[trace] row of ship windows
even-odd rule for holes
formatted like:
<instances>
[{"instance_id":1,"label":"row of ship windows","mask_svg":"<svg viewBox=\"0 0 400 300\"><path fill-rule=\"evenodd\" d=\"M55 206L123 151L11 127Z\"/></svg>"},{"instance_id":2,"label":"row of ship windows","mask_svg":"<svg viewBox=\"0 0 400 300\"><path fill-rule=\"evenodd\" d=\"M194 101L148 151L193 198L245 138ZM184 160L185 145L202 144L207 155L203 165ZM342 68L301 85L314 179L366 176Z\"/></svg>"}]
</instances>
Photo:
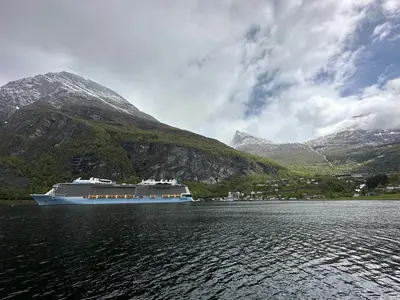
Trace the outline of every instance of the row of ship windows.
<instances>
[{"instance_id":1,"label":"row of ship windows","mask_svg":"<svg viewBox=\"0 0 400 300\"><path fill-rule=\"evenodd\" d=\"M91 199L106 198L114 198L119 199L124 198L128 199L137 198L137 199L144 198L156 198L156 195L145 196L127 195L90 195L87 197ZM181 196L181 194L170 194L166 195L162 195L162 198L180 198ZM189 195L182 195L187 197Z\"/></svg>"}]
</instances>

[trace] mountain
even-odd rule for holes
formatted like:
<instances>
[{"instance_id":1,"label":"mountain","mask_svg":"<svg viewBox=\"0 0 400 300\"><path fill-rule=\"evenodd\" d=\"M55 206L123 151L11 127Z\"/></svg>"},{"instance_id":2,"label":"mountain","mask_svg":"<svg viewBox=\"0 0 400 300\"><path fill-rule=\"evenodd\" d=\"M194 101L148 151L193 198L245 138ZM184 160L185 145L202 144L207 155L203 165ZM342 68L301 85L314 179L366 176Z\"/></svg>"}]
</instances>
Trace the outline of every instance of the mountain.
<instances>
[{"instance_id":1,"label":"mountain","mask_svg":"<svg viewBox=\"0 0 400 300\"><path fill-rule=\"evenodd\" d=\"M232 141L232 146L236 149L248 153L261 155L281 162L287 165L294 166L304 166L313 168L317 171L323 169L329 169L333 172L349 171L374 173L379 172L400 172L400 130L392 129L369 130L361 129L352 126L328 135L303 143L286 143L276 144L238 131Z\"/></svg>"},{"instance_id":2,"label":"mountain","mask_svg":"<svg viewBox=\"0 0 400 300\"><path fill-rule=\"evenodd\" d=\"M337 165L345 164L354 165L353 170L363 172L400 172L400 129L380 129L370 130L358 129L352 130L346 129L341 131L306 142L307 144L318 152L324 155L332 164Z\"/></svg>"},{"instance_id":3,"label":"mountain","mask_svg":"<svg viewBox=\"0 0 400 300\"><path fill-rule=\"evenodd\" d=\"M0 121L5 119L17 110L33 103L44 100L55 108L60 108L66 105L78 104L84 102L86 107L102 107L123 112L149 120L158 121L151 116L142 112L121 96L115 92L97 83L74 74L66 72L60 72L58 73L48 73L39 75L10 82L0 88Z\"/></svg>"},{"instance_id":4,"label":"mountain","mask_svg":"<svg viewBox=\"0 0 400 300\"><path fill-rule=\"evenodd\" d=\"M264 156L276 160L289 164L318 163L327 164L325 157L317 152L306 144L296 143L282 143L278 144L268 140L259 138L243 132L237 131L236 132L231 144L233 148L247 153Z\"/></svg>"},{"instance_id":5,"label":"mountain","mask_svg":"<svg viewBox=\"0 0 400 300\"><path fill-rule=\"evenodd\" d=\"M368 147L374 147L389 144L394 144L400 142L400 130L393 129L389 129L367 130L358 129L356 130L345 130L341 131L328 135L317 138L306 143L312 147L319 150L323 152L331 152L340 148L346 147L346 149L356 149Z\"/></svg>"},{"instance_id":6,"label":"mountain","mask_svg":"<svg viewBox=\"0 0 400 300\"><path fill-rule=\"evenodd\" d=\"M232 144L234 148L246 147L246 145L262 145L260 146L271 144L274 142L268 140L259 138L243 132L238 131L237 130L233 139Z\"/></svg>"},{"instance_id":7,"label":"mountain","mask_svg":"<svg viewBox=\"0 0 400 300\"><path fill-rule=\"evenodd\" d=\"M24 79L10 83L3 87L0 102L3 108L4 121L0 123L0 199L6 195L24 195L28 192L43 192L56 182L70 180L74 178L95 176L128 182L132 182L146 178L176 178L181 181L195 181L205 183L213 183L220 182L234 175L267 174L272 176L289 172L285 167L261 157L256 157L235 150L219 141L166 125L139 111L114 92L91 81L84 81L84 87L79 76L62 72L36 76L31 79ZM63 82L55 90L49 78L61 78ZM70 81L76 76L77 80L72 85ZM13 104L20 108L12 110Z\"/></svg>"}]
</instances>

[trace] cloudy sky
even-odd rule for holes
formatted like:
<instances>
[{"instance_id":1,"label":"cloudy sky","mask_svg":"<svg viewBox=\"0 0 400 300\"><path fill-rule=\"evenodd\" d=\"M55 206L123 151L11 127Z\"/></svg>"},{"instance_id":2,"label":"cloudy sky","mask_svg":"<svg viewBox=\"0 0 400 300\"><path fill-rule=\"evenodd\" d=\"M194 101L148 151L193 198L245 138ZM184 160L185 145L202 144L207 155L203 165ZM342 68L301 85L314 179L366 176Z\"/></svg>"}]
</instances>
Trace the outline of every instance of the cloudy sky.
<instances>
[{"instance_id":1,"label":"cloudy sky","mask_svg":"<svg viewBox=\"0 0 400 300\"><path fill-rule=\"evenodd\" d=\"M303 141L352 125L371 128L400 126L400 0L172 0L168 1L158 0L67 0L63 1L45 0L2 0L0 4L0 84L20 78L52 71L70 71L99 82L117 91L140 109L151 114L163 122L222 140L229 143L236 129L276 141Z\"/></svg>"}]
</instances>

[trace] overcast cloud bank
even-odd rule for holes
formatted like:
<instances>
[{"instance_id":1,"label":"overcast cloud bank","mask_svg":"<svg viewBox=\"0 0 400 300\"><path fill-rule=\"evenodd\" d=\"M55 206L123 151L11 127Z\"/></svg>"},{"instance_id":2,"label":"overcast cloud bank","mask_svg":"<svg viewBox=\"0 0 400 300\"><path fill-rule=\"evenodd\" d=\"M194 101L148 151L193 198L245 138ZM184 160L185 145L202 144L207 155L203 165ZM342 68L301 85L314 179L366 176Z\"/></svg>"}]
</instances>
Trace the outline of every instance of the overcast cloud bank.
<instances>
[{"instance_id":1,"label":"overcast cloud bank","mask_svg":"<svg viewBox=\"0 0 400 300\"><path fill-rule=\"evenodd\" d=\"M383 128L400 127L400 0L294 0L264 1L258 0L218 1L162 0L134 1L123 0L111 1L63 1L41 0L35 1L9 0L0 2L0 83L45 72L66 70L94 80L118 92L139 108L165 123L229 142L237 129L278 142L291 141L303 141L349 126L365 128Z\"/></svg>"}]
</instances>

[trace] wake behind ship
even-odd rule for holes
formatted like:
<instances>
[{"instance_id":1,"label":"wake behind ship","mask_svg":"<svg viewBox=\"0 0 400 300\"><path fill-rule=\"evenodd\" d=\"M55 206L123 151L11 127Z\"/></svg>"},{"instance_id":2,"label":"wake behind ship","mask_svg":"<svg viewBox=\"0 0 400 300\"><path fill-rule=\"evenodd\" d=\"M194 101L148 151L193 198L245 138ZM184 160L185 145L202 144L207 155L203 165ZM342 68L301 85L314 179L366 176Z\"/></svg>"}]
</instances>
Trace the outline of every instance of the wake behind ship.
<instances>
[{"instance_id":1,"label":"wake behind ship","mask_svg":"<svg viewBox=\"0 0 400 300\"><path fill-rule=\"evenodd\" d=\"M32 197L38 205L57 205L80 204L92 205L99 204L118 204L141 203L165 203L192 202L193 199L188 187L186 185L180 184L175 180L165 180L157 181L149 179L138 184L119 184L107 179L92 178L85 180L79 178L70 183L59 183L54 185L50 191L45 194L31 194Z\"/></svg>"}]
</instances>

